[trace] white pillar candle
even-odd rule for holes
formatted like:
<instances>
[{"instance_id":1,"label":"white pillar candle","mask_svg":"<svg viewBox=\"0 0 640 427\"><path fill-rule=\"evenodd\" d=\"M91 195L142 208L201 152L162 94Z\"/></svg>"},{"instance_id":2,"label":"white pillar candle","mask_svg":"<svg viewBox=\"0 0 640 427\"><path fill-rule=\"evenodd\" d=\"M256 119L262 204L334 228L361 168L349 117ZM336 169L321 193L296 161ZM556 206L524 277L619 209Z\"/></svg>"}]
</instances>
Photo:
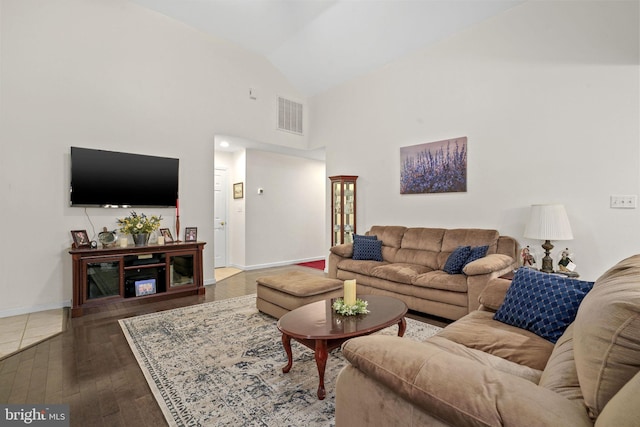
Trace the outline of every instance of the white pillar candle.
<instances>
[{"instance_id":1,"label":"white pillar candle","mask_svg":"<svg viewBox=\"0 0 640 427\"><path fill-rule=\"evenodd\" d=\"M159 245L163 245L165 244L165 240L164 236L158 236L157 239L157 244Z\"/></svg>"},{"instance_id":2,"label":"white pillar candle","mask_svg":"<svg viewBox=\"0 0 640 427\"><path fill-rule=\"evenodd\" d=\"M347 305L354 305L356 301L356 279L350 280L344 280L344 303Z\"/></svg>"},{"instance_id":3,"label":"white pillar candle","mask_svg":"<svg viewBox=\"0 0 640 427\"><path fill-rule=\"evenodd\" d=\"M120 247L127 247L128 245L128 238L126 237L120 237L119 242Z\"/></svg>"}]
</instances>

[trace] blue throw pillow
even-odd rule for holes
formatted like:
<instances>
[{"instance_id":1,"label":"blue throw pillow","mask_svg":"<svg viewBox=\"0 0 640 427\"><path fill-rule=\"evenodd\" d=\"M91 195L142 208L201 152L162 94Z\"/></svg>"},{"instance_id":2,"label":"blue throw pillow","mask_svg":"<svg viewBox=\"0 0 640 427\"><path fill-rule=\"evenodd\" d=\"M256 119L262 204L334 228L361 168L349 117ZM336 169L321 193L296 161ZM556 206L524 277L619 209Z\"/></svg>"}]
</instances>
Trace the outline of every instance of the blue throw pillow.
<instances>
[{"instance_id":1,"label":"blue throw pillow","mask_svg":"<svg viewBox=\"0 0 640 427\"><path fill-rule=\"evenodd\" d=\"M469 256L465 262L464 263L463 268L469 263L486 256L489 246L487 245L483 245L485 246L480 246L472 248L471 248Z\"/></svg>"},{"instance_id":2,"label":"blue throw pillow","mask_svg":"<svg viewBox=\"0 0 640 427\"><path fill-rule=\"evenodd\" d=\"M358 238L354 234L353 253L352 259L357 260L366 260L383 261L381 248L382 244L382 240L377 240L376 236L358 236Z\"/></svg>"},{"instance_id":3,"label":"blue throw pillow","mask_svg":"<svg viewBox=\"0 0 640 427\"><path fill-rule=\"evenodd\" d=\"M449 274L458 274L462 273L462 269L464 265L470 254L471 250L470 246L459 246L451 253L446 262L443 270Z\"/></svg>"},{"instance_id":4,"label":"blue throw pillow","mask_svg":"<svg viewBox=\"0 0 640 427\"><path fill-rule=\"evenodd\" d=\"M521 268L515 274L511 284L505 296L504 302L494 315L495 320L530 331L543 338L555 343L574 320L579 306L582 300L591 289L594 283L570 278L554 274L543 273L529 268Z\"/></svg>"}]
</instances>

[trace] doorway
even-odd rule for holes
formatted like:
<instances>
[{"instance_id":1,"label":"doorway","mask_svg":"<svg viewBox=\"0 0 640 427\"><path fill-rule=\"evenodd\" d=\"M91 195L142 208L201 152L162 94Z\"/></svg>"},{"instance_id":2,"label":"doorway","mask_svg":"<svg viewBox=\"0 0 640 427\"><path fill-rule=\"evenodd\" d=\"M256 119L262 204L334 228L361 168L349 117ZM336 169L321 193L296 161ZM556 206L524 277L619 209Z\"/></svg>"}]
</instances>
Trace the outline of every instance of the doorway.
<instances>
[{"instance_id":1,"label":"doorway","mask_svg":"<svg viewBox=\"0 0 640 427\"><path fill-rule=\"evenodd\" d=\"M214 177L214 268L227 267L227 184L227 172L226 168L215 168Z\"/></svg>"}]
</instances>

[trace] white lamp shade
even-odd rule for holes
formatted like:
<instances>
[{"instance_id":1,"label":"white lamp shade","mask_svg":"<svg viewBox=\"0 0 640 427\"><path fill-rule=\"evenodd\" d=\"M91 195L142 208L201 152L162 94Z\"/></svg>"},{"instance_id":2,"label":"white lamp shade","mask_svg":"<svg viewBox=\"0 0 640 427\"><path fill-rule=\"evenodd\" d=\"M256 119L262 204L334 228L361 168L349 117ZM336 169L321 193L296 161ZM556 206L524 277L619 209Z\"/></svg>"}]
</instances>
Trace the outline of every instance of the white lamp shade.
<instances>
[{"instance_id":1,"label":"white lamp shade","mask_svg":"<svg viewBox=\"0 0 640 427\"><path fill-rule=\"evenodd\" d=\"M542 204L531 206L530 217L525 229L524 236L526 238L542 240L569 240L573 239L573 235L567 214L563 205L559 204Z\"/></svg>"}]
</instances>

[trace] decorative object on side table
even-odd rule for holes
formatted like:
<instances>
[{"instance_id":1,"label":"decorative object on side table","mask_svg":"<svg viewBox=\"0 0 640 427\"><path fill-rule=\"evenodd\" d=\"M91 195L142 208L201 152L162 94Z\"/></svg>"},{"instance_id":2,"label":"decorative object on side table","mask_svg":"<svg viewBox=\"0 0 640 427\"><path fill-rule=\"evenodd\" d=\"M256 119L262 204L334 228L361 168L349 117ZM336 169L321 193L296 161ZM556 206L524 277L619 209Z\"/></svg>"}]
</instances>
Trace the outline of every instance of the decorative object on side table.
<instances>
[{"instance_id":1,"label":"decorative object on side table","mask_svg":"<svg viewBox=\"0 0 640 427\"><path fill-rule=\"evenodd\" d=\"M547 273L553 273L553 262L550 253L554 246L549 242L552 240L572 240L573 238L571 227L564 206L560 204L541 204L531 206L530 215L524 234L525 238L544 240L542 247L545 251L545 255L542 260L542 264L541 271Z\"/></svg>"},{"instance_id":2,"label":"decorative object on side table","mask_svg":"<svg viewBox=\"0 0 640 427\"><path fill-rule=\"evenodd\" d=\"M521 256L522 266L525 267L530 268L534 268L534 264L536 264L536 260L534 255L529 245L526 246L526 247L521 250Z\"/></svg>"},{"instance_id":3,"label":"decorative object on side table","mask_svg":"<svg viewBox=\"0 0 640 427\"><path fill-rule=\"evenodd\" d=\"M145 246L147 243L149 238L149 234L159 228L162 217L153 215L148 218L144 213L139 215L134 211L132 211L130 216L116 220L120 226L120 231L127 234L131 234L135 244L135 246Z\"/></svg>"},{"instance_id":4,"label":"decorative object on side table","mask_svg":"<svg viewBox=\"0 0 640 427\"><path fill-rule=\"evenodd\" d=\"M579 277L579 274L575 271L577 266L572 259L574 255L570 253L568 248L564 248L566 249L561 252L560 258L558 262L558 268L555 272L561 274L571 277Z\"/></svg>"}]
</instances>

